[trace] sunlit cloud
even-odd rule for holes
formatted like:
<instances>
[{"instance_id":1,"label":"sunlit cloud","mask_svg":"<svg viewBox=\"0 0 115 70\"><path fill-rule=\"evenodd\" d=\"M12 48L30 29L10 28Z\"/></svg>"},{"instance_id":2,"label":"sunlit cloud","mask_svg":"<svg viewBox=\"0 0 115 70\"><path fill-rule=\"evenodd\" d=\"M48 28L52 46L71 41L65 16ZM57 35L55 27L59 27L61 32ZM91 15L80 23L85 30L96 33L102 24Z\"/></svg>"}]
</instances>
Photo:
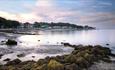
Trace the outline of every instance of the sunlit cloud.
<instances>
[{"instance_id":1,"label":"sunlit cloud","mask_svg":"<svg viewBox=\"0 0 115 70\"><path fill-rule=\"evenodd\" d=\"M115 17L114 17L115 16L115 13L114 12L115 12L115 8L114 7L115 6L113 3L115 2L115 1L111 0L108 1L107 0L29 0L29 1L26 0L15 1L15 0L13 0L13 3L18 3L13 5L11 1L11 4L8 3L8 4L6 3L7 4L7 6L6 5L4 6L6 9L9 4L12 7L13 6L14 7L14 5L17 6L17 4L19 5L22 5L20 6L22 9L20 9L18 7L14 9L14 10L19 10L19 11L22 11L22 12L18 12L18 13L17 12L15 13L15 11L14 12L12 12L13 10L12 10L9 8L4 11L4 10L2 10L2 5L1 5L1 8L0 8L0 15L1 17L4 17L8 19L13 19L13 20L17 20L21 22L31 22L32 24L33 22L38 21L38 22L69 22L74 24L80 24L80 25L97 25L98 24L98 25L107 24L107 23L111 25L110 23L114 24L115 23ZM11 12L10 11L5 11L9 9L11 10ZM4 2L10 2L8 0ZM3 1L0 1L1 4L2 4ZM25 10L26 12L23 12ZM29 2L27 3L27 2ZM22 4L22 3L24 3ZM33 3L31 4L31 3ZM22 7L22 6L24 6ZM22 10L23 9L23 11ZM20 1L21 1L21 2ZM12 4L12 5L11 5ZM5 6L6 6L6 7ZM28 12L27 11L28 11Z\"/></svg>"},{"instance_id":2,"label":"sunlit cloud","mask_svg":"<svg viewBox=\"0 0 115 70\"><path fill-rule=\"evenodd\" d=\"M0 11L0 16L5 18L9 20L16 20L22 22L31 22L32 23L38 20L39 21L41 21L42 18L34 14L30 13L22 14L24 13L20 14L15 14L2 11Z\"/></svg>"}]
</instances>

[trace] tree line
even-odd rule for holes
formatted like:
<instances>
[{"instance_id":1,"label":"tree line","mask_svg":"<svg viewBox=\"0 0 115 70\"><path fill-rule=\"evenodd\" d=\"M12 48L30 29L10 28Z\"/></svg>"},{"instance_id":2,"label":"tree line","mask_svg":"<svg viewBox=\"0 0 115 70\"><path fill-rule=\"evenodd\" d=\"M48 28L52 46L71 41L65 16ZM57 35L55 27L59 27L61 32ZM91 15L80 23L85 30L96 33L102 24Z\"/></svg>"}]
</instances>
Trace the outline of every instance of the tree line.
<instances>
[{"instance_id":1,"label":"tree line","mask_svg":"<svg viewBox=\"0 0 115 70\"><path fill-rule=\"evenodd\" d=\"M35 22L32 24L28 22L24 23L22 23L18 21L12 20L8 20L4 18L0 17L0 28L18 28L22 26L22 24L24 28L25 28L31 25L33 28L46 28L51 27L52 28L57 26L61 28L64 27L68 27L69 29L69 27L73 28L82 29L86 28L89 29L95 29L93 27L87 26L82 26L73 24L60 22L56 23L52 22L51 23L45 22Z\"/></svg>"}]
</instances>

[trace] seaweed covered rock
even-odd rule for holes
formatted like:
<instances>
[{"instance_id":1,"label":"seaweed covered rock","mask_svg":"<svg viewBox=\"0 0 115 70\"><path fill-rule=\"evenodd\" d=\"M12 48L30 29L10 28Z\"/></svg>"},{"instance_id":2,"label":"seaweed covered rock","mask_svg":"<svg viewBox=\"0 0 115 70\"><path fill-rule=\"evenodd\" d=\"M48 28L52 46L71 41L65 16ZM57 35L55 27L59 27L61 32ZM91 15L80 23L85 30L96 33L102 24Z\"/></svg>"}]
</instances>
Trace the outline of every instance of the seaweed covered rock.
<instances>
[{"instance_id":1,"label":"seaweed covered rock","mask_svg":"<svg viewBox=\"0 0 115 70\"><path fill-rule=\"evenodd\" d=\"M66 63L75 63L76 59L76 56L72 54L70 55L69 55L64 59Z\"/></svg>"},{"instance_id":2,"label":"seaweed covered rock","mask_svg":"<svg viewBox=\"0 0 115 70\"><path fill-rule=\"evenodd\" d=\"M1 65L0 70L15 70L17 69L13 66L2 66Z\"/></svg>"},{"instance_id":3,"label":"seaweed covered rock","mask_svg":"<svg viewBox=\"0 0 115 70\"><path fill-rule=\"evenodd\" d=\"M42 64L44 65L38 66L37 67L32 69L33 70L49 70L47 68L47 64Z\"/></svg>"},{"instance_id":4,"label":"seaweed covered rock","mask_svg":"<svg viewBox=\"0 0 115 70\"><path fill-rule=\"evenodd\" d=\"M10 70L10 69L14 70L12 69L17 70L85 70L92 66L93 64L99 62L97 61L111 62L109 56L115 56L115 54L112 54L110 49L106 47L103 47L99 45L93 46L89 45L87 46L79 45L81 46L77 45L72 45L70 43L70 46L67 47L71 47L72 46L72 48L76 47L75 48L72 53L65 55L53 57L46 57L45 59L41 59L36 62L34 61L26 61L22 62L18 59L11 61L10 61L6 64L1 66L0 69L1 70ZM10 66L12 67L9 67Z\"/></svg>"},{"instance_id":5,"label":"seaweed covered rock","mask_svg":"<svg viewBox=\"0 0 115 70\"><path fill-rule=\"evenodd\" d=\"M64 65L59 62L58 63L55 59L54 61L52 58L48 64L48 70L64 70Z\"/></svg>"},{"instance_id":6,"label":"seaweed covered rock","mask_svg":"<svg viewBox=\"0 0 115 70\"><path fill-rule=\"evenodd\" d=\"M17 59L7 62L6 66L7 65L16 65L22 62L20 61L22 60Z\"/></svg>"},{"instance_id":7,"label":"seaweed covered rock","mask_svg":"<svg viewBox=\"0 0 115 70\"><path fill-rule=\"evenodd\" d=\"M83 68L87 68L89 65L88 61L84 58L82 57L77 57L77 61L76 59L75 63L78 64L79 67Z\"/></svg>"},{"instance_id":8,"label":"seaweed covered rock","mask_svg":"<svg viewBox=\"0 0 115 70\"><path fill-rule=\"evenodd\" d=\"M73 64L65 65L65 70L79 70L78 64L77 66L74 62Z\"/></svg>"},{"instance_id":9,"label":"seaweed covered rock","mask_svg":"<svg viewBox=\"0 0 115 70\"><path fill-rule=\"evenodd\" d=\"M31 69L36 70L35 68L37 67L36 63L33 61L26 61L19 64L23 66L19 67L18 66L18 70L33 70Z\"/></svg>"},{"instance_id":10,"label":"seaweed covered rock","mask_svg":"<svg viewBox=\"0 0 115 70\"><path fill-rule=\"evenodd\" d=\"M14 40L9 39L6 41L6 45L17 45L17 42Z\"/></svg>"},{"instance_id":11,"label":"seaweed covered rock","mask_svg":"<svg viewBox=\"0 0 115 70\"><path fill-rule=\"evenodd\" d=\"M37 61L37 65L42 65L47 63L48 61L44 59L41 59Z\"/></svg>"}]
</instances>

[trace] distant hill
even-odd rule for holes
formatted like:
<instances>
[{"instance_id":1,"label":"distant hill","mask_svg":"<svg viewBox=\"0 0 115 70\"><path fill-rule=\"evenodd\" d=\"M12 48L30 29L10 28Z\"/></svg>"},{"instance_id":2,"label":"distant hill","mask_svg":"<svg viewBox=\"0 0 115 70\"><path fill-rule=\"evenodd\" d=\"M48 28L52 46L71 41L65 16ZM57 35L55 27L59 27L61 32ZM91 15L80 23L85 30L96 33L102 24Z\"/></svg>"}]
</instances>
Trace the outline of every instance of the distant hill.
<instances>
[{"instance_id":1,"label":"distant hill","mask_svg":"<svg viewBox=\"0 0 115 70\"><path fill-rule=\"evenodd\" d=\"M42 29L40 28L45 29L96 29L93 27L91 27L87 25L85 26L78 25L67 23L60 22L56 23L52 22L51 23L45 22L36 22L32 24L28 22L24 23L22 23L18 21L12 20L8 20L4 18L0 17L0 27L1 29L10 28L30 28L28 29L33 28Z\"/></svg>"},{"instance_id":2,"label":"distant hill","mask_svg":"<svg viewBox=\"0 0 115 70\"><path fill-rule=\"evenodd\" d=\"M0 28L16 28L20 26L22 24L20 22L13 20L8 20L4 18L0 17Z\"/></svg>"},{"instance_id":3,"label":"distant hill","mask_svg":"<svg viewBox=\"0 0 115 70\"><path fill-rule=\"evenodd\" d=\"M84 26L78 25L67 23L60 22L56 23L52 22L51 23L43 22L36 22L33 24L34 28L43 28L56 29L95 29L94 27L86 26L88 25Z\"/></svg>"}]
</instances>

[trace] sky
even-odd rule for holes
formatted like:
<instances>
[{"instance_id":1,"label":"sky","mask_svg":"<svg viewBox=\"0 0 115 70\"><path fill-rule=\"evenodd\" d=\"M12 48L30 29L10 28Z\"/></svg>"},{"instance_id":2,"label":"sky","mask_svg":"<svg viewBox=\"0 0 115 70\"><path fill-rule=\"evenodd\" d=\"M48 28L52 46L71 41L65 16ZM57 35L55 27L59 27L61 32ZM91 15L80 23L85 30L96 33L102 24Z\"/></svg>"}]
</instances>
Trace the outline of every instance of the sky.
<instances>
[{"instance_id":1,"label":"sky","mask_svg":"<svg viewBox=\"0 0 115 70\"><path fill-rule=\"evenodd\" d=\"M23 22L28 22L32 23L36 21L41 22L68 22L74 24L83 25L87 25L94 26L98 28L115 28L115 0L0 0L0 16L5 18L8 19L15 20L25 23Z\"/></svg>"}]
</instances>

